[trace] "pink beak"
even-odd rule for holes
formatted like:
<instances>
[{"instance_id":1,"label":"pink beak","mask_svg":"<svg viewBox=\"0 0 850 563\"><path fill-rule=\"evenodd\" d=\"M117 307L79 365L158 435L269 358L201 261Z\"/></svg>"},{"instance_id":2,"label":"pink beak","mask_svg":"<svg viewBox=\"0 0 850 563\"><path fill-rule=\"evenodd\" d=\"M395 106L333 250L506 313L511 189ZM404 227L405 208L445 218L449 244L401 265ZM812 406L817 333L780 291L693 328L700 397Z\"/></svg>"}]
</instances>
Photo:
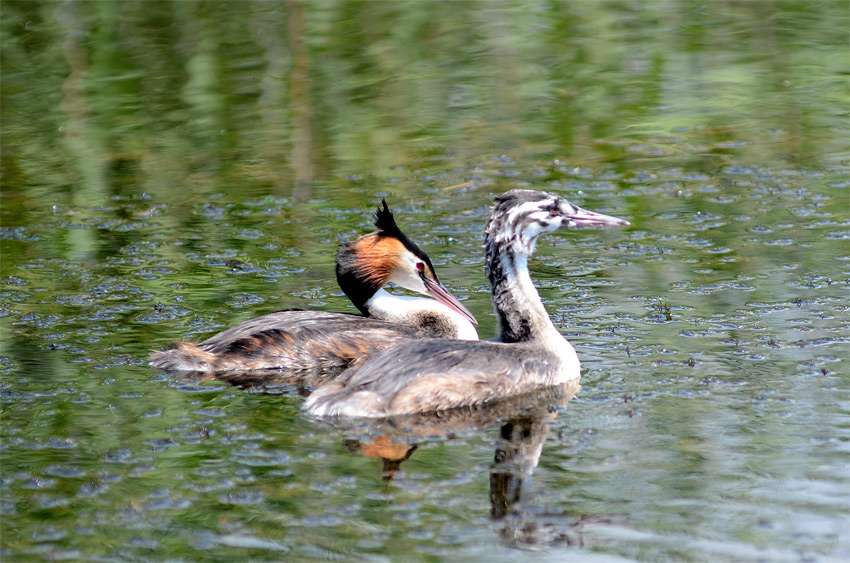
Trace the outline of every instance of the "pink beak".
<instances>
[{"instance_id":1,"label":"pink beak","mask_svg":"<svg viewBox=\"0 0 850 563\"><path fill-rule=\"evenodd\" d=\"M441 283L427 279L423 277L422 279L425 285L427 293L443 304L462 315L475 325L477 321L468 309L459 302L455 297L451 295Z\"/></svg>"},{"instance_id":2,"label":"pink beak","mask_svg":"<svg viewBox=\"0 0 850 563\"><path fill-rule=\"evenodd\" d=\"M565 216L566 220L562 227L593 226L601 225L608 226L623 226L631 224L628 221L615 217L589 211L573 205L575 209L575 213Z\"/></svg>"}]
</instances>

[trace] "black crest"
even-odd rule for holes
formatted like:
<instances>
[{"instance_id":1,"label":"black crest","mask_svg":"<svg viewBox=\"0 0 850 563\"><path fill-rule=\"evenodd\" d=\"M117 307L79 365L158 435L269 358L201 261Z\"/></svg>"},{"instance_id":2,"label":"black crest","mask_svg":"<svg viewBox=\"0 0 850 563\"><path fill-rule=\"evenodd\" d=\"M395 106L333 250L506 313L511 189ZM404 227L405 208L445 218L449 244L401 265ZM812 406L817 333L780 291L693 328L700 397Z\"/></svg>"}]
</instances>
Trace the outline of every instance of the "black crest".
<instances>
[{"instance_id":1,"label":"black crest","mask_svg":"<svg viewBox=\"0 0 850 563\"><path fill-rule=\"evenodd\" d=\"M385 200L382 198L383 209L379 208L375 214L375 225L378 230L378 236L389 236L398 239L407 249L426 263L433 272L433 267L429 258L423 250L403 233L396 223L394 217Z\"/></svg>"},{"instance_id":2,"label":"black crest","mask_svg":"<svg viewBox=\"0 0 850 563\"><path fill-rule=\"evenodd\" d=\"M396 238L403 239L407 238L396 223L392 212L389 208L384 198L382 198L383 209L379 208L378 209L375 214L375 226L378 230L380 235L389 236Z\"/></svg>"}]
</instances>

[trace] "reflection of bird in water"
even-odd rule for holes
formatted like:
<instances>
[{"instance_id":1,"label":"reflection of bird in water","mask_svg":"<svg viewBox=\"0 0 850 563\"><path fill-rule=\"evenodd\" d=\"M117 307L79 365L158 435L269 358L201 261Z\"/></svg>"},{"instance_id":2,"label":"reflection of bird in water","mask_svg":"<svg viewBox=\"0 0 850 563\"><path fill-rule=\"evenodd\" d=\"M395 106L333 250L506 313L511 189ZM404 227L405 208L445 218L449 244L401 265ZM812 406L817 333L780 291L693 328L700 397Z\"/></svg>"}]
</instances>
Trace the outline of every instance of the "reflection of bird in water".
<instances>
[{"instance_id":1,"label":"reflection of bird in water","mask_svg":"<svg viewBox=\"0 0 850 563\"><path fill-rule=\"evenodd\" d=\"M554 416L525 416L509 420L500 429L500 441L494 456L494 465L490 478L491 517L496 519L505 517L512 506L520 500L523 488L529 488L532 473L538 462L548 430L548 424Z\"/></svg>"},{"instance_id":2,"label":"reflection of bird in water","mask_svg":"<svg viewBox=\"0 0 850 563\"><path fill-rule=\"evenodd\" d=\"M607 518L596 516L565 514L562 508L549 513L534 501L541 498L545 506L549 498L545 491L532 495L532 474L538 464L549 427L555 416L541 413L537 416L521 416L508 421L500 428L500 440L495 453L493 466L490 476L490 517L499 524L497 532L504 542L513 547L528 549L543 546L564 545L572 547L585 547L588 542L583 533L584 527L611 522Z\"/></svg>"},{"instance_id":3,"label":"reflection of bird in water","mask_svg":"<svg viewBox=\"0 0 850 563\"><path fill-rule=\"evenodd\" d=\"M371 438L365 442L354 439L344 441L344 445L349 452L358 453L364 457L381 459L383 464L382 471L383 479L387 481L392 480L402 463L408 459L419 446L402 442L392 441L386 434Z\"/></svg>"},{"instance_id":4,"label":"reflection of bird in water","mask_svg":"<svg viewBox=\"0 0 850 563\"><path fill-rule=\"evenodd\" d=\"M368 357L310 396L304 406L314 416L380 417L474 405L526 392L544 386L562 384L580 378L580 366L576 352L553 325L530 278L527 263L539 235L565 228L588 225L628 225L625 220L584 210L553 194L527 190L514 190L497 197L485 230L485 267L490 283L500 334L497 342L467 342L431 339L403 342Z\"/></svg>"},{"instance_id":5,"label":"reflection of bird in water","mask_svg":"<svg viewBox=\"0 0 850 563\"><path fill-rule=\"evenodd\" d=\"M549 427L579 389L578 382L541 389L535 392L485 405L375 420L364 426L362 420L349 422L353 433L376 435L366 440L350 439L345 441L346 448L353 453L382 460L382 477L386 482L398 478L401 467L416 451L418 442L427 441L432 444L435 439L449 439L498 427L499 435L489 479L490 517L497 526L496 531L500 538L510 546L524 549L558 545L577 546L587 543L581 531L587 525L606 521L598 517L546 512L544 508L550 495L544 490L531 495L532 476L539 462L549 431ZM346 428L348 423L346 419L336 419L332 423ZM534 501L543 498L543 506Z\"/></svg>"},{"instance_id":6,"label":"reflection of bird in water","mask_svg":"<svg viewBox=\"0 0 850 563\"><path fill-rule=\"evenodd\" d=\"M396 470L400 464L408 459L416 449L419 442L447 439L479 432L486 429L502 427L511 420L544 419L548 425L581 387L577 381L572 381L567 384L547 387L525 394L507 398L483 405L414 414L369 421L346 419L327 419L331 424L359 435L366 433L371 437L367 440L351 439L344 441L349 451L359 453L365 457L380 458L384 461L384 467ZM535 454L540 454L541 440ZM534 470L531 464L528 471ZM511 454L512 459L518 456Z\"/></svg>"},{"instance_id":7,"label":"reflection of bird in water","mask_svg":"<svg viewBox=\"0 0 850 563\"><path fill-rule=\"evenodd\" d=\"M403 340L432 337L478 340L473 316L438 280L428 255L399 229L385 201L376 214L377 231L341 246L337 256L337 278L339 285L364 316L330 312L293 310L276 312L240 323L198 344L186 342L176 344L172 349L152 354L151 366L166 371L216 372L279 369L295 371L339 371L356 359ZM435 299L395 296L382 289L390 282ZM241 373L240 380L250 382L250 375Z\"/></svg>"}]
</instances>

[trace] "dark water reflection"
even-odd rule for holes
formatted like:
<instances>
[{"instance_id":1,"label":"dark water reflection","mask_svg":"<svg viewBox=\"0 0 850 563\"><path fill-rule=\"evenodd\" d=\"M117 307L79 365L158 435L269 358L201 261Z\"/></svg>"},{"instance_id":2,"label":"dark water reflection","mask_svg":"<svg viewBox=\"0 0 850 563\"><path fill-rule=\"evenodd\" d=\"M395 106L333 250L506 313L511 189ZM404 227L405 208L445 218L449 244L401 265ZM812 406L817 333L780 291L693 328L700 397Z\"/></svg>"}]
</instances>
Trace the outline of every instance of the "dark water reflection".
<instances>
[{"instance_id":1,"label":"dark water reflection","mask_svg":"<svg viewBox=\"0 0 850 563\"><path fill-rule=\"evenodd\" d=\"M3 560L245 560L386 559L526 560L531 548L539 558L591 560L826 561L850 558L848 474L848 268L847 3L843 2L405 2L5 2L2 11L0 275L0 505ZM471 418L340 429L301 414L302 391L280 380L253 387L164 376L144 366L149 351L182 339L199 339L249 317L288 307L353 311L332 280L335 246L370 229L369 209L385 194L410 235L429 251L441 278L478 318L485 338L496 330L482 269L481 234L493 194L527 186L560 192L583 206L630 219L630 229L565 232L542 240L530 268L555 325L575 344L584 366L581 390L564 407L534 411L534 401Z\"/></svg>"},{"instance_id":2,"label":"dark water reflection","mask_svg":"<svg viewBox=\"0 0 850 563\"><path fill-rule=\"evenodd\" d=\"M381 477L386 481L410 479L403 466L415 453L421 444L436 441L449 441L498 429L489 481L490 518L495 524L495 532L507 546L527 549L557 546L584 545L580 535L581 529L595 518L567 513L547 514L544 506L529 500L533 472L537 466L551 425L580 388L576 382L562 387L551 388L484 406L401 417L379 421L336 420L336 425L342 425L352 437L345 439L345 446L351 453L382 460ZM451 552L439 549L431 554L446 556ZM543 490L536 495L544 499L548 494ZM434 539L429 533L423 536Z\"/></svg>"}]
</instances>

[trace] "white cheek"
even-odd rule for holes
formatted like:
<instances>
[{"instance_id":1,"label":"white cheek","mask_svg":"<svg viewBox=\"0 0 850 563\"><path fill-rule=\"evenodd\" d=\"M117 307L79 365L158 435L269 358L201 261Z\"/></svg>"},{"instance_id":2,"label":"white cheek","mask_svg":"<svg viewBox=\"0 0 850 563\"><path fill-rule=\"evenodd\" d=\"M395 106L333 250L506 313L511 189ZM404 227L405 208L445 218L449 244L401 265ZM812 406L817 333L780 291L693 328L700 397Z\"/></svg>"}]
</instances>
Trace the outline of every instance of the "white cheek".
<instances>
[{"instance_id":1,"label":"white cheek","mask_svg":"<svg viewBox=\"0 0 850 563\"><path fill-rule=\"evenodd\" d=\"M530 242L534 240L542 234L555 231L562 227L563 218L559 217L553 217L547 213L544 217L540 217L539 220L543 222L541 223L536 222L529 225L523 232L523 239Z\"/></svg>"},{"instance_id":2,"label":"white cheek","mask_svg":"<svg viewBox=\"0 0 850 563\"><path fill-rule=\"evenodd\" d=\"M424 293L426 289L419 275L406 271L396 271L390 279L390 280L397 285L413 291Z\"/></svg>"}]
</instances>

